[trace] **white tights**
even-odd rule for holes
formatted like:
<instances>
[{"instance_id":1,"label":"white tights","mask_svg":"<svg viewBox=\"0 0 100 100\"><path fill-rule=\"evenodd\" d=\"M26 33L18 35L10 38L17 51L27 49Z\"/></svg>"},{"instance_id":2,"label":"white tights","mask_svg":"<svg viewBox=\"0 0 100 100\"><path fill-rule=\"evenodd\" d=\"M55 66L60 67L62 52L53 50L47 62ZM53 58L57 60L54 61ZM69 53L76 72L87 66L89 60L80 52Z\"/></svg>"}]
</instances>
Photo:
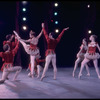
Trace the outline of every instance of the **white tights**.
<instances>
[{"instance_id":1,"label":"white tights","mask_svg":"<svg viewBox=\"0 0 100 100\"><path fill-rule=\"evenodd\" d=\"M50 54L46 56L46 60L45 67L44 67L42 75L41 80L45 77L45 74L48 69L50 63L51 61L53 66L54 72L54 79L56 79L57 70L56 63L56 54Z\"/></svg>"},{"instance_id":2,"label":"white tights","mask_svg":"<svg viewBox=\"0 0 100 100\"><path fill-rule=\"evenodd\" d=\"M3 80L5 81L8 76L11 72L16 72L14 76L13 80L16 80L17 76L18 76L22 69L22 67L18 66L14 66L16 67L11 67L6 69L6 68L3 70L2 79Z\"/></svg>"},{"instance_id":3,"label":"white tights","mask_svg":"<svg viewBox=\"0 0 100 100\"><path fill-rule=\"evenodd\" d=\"M75 64L73 72L73 78L75 73L75 72L78 65L82 60L81 58L77 58L77 61L76 59ZM89 68L87 64L85 66L87 71L87 75L90 75L89 70Z\"/></svg>"},{"instance_id":4,"label":"white tights","mask_svg":"<svg viewBox=\"0 0 100 100\"><path fill-rule=\"evenodd\" d=\"M82 77L82 71L84 67L90 60L86 58L82 61L81 66L81 68L79 74L78 78L79 76L79 79L81 75ZM94 66L98 77L100 80L100 77L98 65L98 60L96 59L94 61L93 59Z\"/></svg>"}]
</instances>

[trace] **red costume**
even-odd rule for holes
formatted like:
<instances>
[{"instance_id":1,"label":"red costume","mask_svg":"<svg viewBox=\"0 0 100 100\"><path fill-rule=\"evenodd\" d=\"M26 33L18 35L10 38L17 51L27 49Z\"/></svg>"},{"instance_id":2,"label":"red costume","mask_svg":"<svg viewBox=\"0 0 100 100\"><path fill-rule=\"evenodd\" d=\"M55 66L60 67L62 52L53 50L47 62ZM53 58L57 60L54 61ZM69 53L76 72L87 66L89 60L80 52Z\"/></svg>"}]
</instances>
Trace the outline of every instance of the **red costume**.
<instances>
[{"instance_id":1,"label":"red costume","mask_svg":"<svg viewBox=\"0 0 100 100\"><path fill-rule=\"evenodd\" d=\"M54 39L54 40L49 38L49 37L45 29L46 28L43 28L43 32L47 42L47 49L45 55L46 57L47 55L52 53L53 55L55 53L55 49L61 38L64 33L65 30L63 30L57 38L58 39Z\"/></svg>"},{"instance_id":2,"label":"red costume","mask_svg":"<svg viewBox=\"0 0 100 100\"><path fill-rule=\"evenodd\" d=\"M0 58L1 56L3 60L4 58L4 63L1 69L2 72L5 66L6 68L10 66L9 65L13 66L14 57L18 50L19 41L18 43L17 41L16 47L12 50L8 52L0 52Z\"/></svg>"},{"instance_id":3,"label":"red costume","mask_svg":"<svg viewBox=\"0 0 100 100\"><path fill-rule=\"evenodd\" d=\"M8 44L9 44L10 48L10 50L13 50L15 47L17 43L17 39L16 38L14 42L7 41L3 41L3 45Z\"/></svg>"}]
</instances>

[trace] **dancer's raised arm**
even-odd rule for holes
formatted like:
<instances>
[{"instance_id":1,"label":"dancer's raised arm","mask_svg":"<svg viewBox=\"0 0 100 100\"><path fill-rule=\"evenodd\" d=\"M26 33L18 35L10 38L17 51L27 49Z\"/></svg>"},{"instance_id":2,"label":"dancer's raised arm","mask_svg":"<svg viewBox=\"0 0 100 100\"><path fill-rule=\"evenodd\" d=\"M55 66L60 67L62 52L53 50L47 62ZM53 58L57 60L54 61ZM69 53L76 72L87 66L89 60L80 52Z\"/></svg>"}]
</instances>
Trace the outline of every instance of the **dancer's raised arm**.
<instances>
[{"instance_id":1,"label":"dancer's raised arm","mask_svg":"<svg viewBox=\"0 0 100 100\"><path fill-rule=\"evenodd\" d=\"M43 33L43 28L40 33L37 37L39 39Z\"/></svg>"},{"instance_id":2,"label":"dancer's raised arm","mask_svg":"<svg viewBox=\"0 0 100 100\"><path fill-rule=\"evenodd\" d=\"M57 42L59 42L65 31L69 29L69 27L66 28L65 27L57 38L57 40L56 38Z\"/></svg>"},{"instance_id":3,"label":"dancer's raised arm","mask_svg":"<svg viewBox=\"0 0 100 100\"><path fill-rule=\"evenodd\" d=\"M47 41L49 38L49 37L45 29L44 23L42 23L42 25L43 33Z\"/></svg>"}]
</instances>

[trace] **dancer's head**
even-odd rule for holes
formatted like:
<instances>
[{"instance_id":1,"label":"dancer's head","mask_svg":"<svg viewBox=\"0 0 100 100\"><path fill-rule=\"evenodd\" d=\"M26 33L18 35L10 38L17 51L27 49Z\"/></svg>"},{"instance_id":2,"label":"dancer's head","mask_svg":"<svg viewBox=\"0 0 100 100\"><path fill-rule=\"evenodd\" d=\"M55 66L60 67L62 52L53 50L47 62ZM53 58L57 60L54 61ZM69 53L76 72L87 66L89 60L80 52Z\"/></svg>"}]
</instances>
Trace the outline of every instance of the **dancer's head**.
<instances>
[{"instance_id":1,"label":"dancer's head","mask_svg":"<svg viewBox=\"0 0 100 100\"><path fill-rule=\"evenodd\" d=\"M14 35L9 34L7 35L6 36L6 40L12 42L14 38Z\"/></svg>"},{"instance_id":2,"label":"dancer's head","mask_svg":"<svg viewBox=\"0 0 100 100\"><path fill-rule=\"evenodd\" d=\"M95 41L97 38L97 36L95 35L91 35L89 39L91 41Z\"/></svg>"},{"instance_id":3,"label":"dancer's head","mask_svg":"<svg viewBox=\"0 0 100 100\"><path fill-rule=\"evenodd\" d=\"M49 33L49 37L50 39L54 39L54 32L50 32L52 33Z\"/></svg>"},{"instance_id":4,"label":"dancer's head","mask_svg":"<svg viewBox=\"0 0 100 100\"><path fill-rule=\"evenodd\" d=\"M86 39L85 37L82 41L83 45L84 44L88 43L86 41Z\"/></svg>"},{"instance_id":5,"label":"dancer's head","mask_svg":"<svg viewBox=\"0 0 100 100\"><path fill-rule=\"evenodd\" d=\"M12 35L11 34L7 34L9 35L6 35L6 40L10 40Z\"/></svg>"},{"instance_id":6,"label":"dancer's head","mask_svg":"<svg viewBox=\"0 0 100 100\"><path fill-rule=\"evenodd\" d=\"M10 47L9 44L5 44L3 47L3 50L6 51L10 51Z\"/></svg>"},{"instance_id":7,"label":"dancer's head","mask_svg":"<svg viewBox=\"0 0 100 100\"><path fill-rule=\"evenodd\" d=\"M35 37L35 32L34 32L31 30L29 34L30 39L31 38Z\"/></svg>"}]
</instances>

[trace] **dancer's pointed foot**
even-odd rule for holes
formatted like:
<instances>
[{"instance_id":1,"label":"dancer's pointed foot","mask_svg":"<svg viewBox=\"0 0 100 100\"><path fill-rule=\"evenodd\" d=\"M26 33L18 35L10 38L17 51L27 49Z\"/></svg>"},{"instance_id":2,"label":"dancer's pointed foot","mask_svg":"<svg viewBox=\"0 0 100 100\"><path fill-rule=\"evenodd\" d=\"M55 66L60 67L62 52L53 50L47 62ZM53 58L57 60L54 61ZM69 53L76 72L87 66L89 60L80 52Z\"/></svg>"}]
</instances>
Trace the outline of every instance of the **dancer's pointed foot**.
<instances>
[{"instance_id":1,"label":"dancer's pointed foot","mask_svg":"<svg viewBox=\"0 0 100 100\"><path fill-rule=\"evenodd\" d=\"M72 76L73 78L75 75L73 71Z\"/></svg>"},{"instance_id":2,"label":"dancer's pointed foot","mask_svg":"<svg viewBox=\"0 0 100 100\"><path fill-rule=\"evenodd\" d=\"M98 77L100 80L100 75Z\"/></svg>"},{"instance_id":3,"label":"dancer's pointed foot","mask_svg":"<svg viewBox=\"0 0 100 100\"><path fill-rule=\"evenodd\" d=\"M80 79L82 75L83 74L79 74L78 77L78 79Z\"/></svg>"},{"instance_id":4,"label":"dancer's pointed foot","mask_svg":"<svg viewBox=\"0 0 100 100\"><path fill-rule=\"evenodd\" d=\"M37 75L37 79L38 78L41 76Z\"/></svg>"},{"instance_id":5,"label":"dancer's pointed foot","mask_svg":"<svg viewBox=\"0 0 100 100\"><path fill-rule=\"evenodd\" d=\"M56 76L55 75L53 79L56 80Z\"/></svg>"},{"instance_id":6,"label":"dancer's pointed foot","mask_svg":"<svg viewBox=\"0 0 100 100\"><path fill-rule=\"evenodd\" d=\"M42 76L40 80L41 82L45 76Z\"/></svg>"},{"instance_id":7,"label":"dancer's pointed foot","mask_svg":"<svg viewBox=\"0 0 100 100\"><path fill-rule=\"evenodd\" d=\"M88 73L87 76L90 76L90 73Z\"/></svg>"}]
</instances>

